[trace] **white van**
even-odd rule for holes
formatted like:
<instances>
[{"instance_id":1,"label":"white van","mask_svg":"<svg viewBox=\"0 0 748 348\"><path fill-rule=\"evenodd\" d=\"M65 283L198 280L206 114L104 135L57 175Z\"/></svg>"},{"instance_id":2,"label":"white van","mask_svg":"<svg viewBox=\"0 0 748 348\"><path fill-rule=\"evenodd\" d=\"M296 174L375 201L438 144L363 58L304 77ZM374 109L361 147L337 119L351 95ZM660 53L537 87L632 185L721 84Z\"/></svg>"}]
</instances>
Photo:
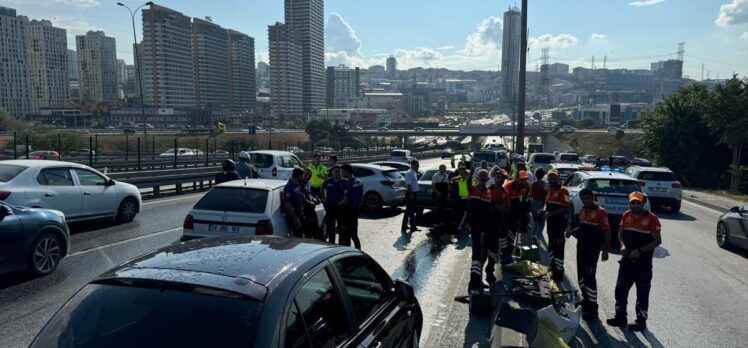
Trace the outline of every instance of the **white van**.
<instances>
[{"instance_id":1,"label":"white van","mask_svg":"<svg viewBox=\"0 0 748 348\"><path fill-rule=\"evenodd\" d=\"M272 179L287 180L290 176L295 166L302 167L302 163L297 156L290 152L286 151L280 151L267 150L263 151L249 151L249 163L257 169L263 179Z\"/></svg>"},{"instance_id":2,"label":"white van","mask_svg":"<svg viewBox=\"0 0 748 348\"><path fill-rule=\"evenodd\" d=\"M472 156L472 164L473 168L479 168L482 161L486 161L489 168L496 166L504 168L508 168L508 159L507 152L503 150L493 151L495 150L480 150L474 152Z\"/></svg>"}]
</instances>

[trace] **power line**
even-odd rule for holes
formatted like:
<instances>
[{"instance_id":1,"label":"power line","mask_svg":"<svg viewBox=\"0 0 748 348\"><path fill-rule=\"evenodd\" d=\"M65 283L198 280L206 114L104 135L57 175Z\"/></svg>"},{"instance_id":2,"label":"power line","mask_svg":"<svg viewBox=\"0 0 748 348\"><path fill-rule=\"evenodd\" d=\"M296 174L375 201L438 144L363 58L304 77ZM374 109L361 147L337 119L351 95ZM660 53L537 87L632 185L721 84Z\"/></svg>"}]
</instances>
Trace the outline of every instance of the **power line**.
<instances>
[{"instance_id":1,"label":"power line","mask_svg":"<svg viewBox=\"0 0 748 348\"><path fill-rule=\"evenodd\" d=\"M748 68L748 65L738 65L730 63L718 61L710 59L700 57L691 55L686 55L686 57L692 58L700 60L714 63L719 64L727 65L735 67L744 68Z\"/></svg>"}]
</instances>

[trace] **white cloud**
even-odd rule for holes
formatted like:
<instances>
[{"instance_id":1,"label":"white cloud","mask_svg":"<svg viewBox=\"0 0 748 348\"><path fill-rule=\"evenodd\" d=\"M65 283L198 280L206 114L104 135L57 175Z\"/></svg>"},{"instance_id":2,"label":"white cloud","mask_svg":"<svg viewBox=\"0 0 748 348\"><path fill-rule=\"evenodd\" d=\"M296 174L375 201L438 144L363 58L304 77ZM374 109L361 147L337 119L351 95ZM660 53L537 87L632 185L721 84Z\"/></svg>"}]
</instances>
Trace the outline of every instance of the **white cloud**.
<instances>
[{"instance_id":1,"label":"white cloud","mask_svg":"<svg viewBox=\"0 0 748 348\"><path fill-rule=\"evenodd\" d=\"M431 48L420 47L413 49L397 49L394 54L394 56L397 60L398 69L403 69L403 70L416 67L422 67L426 68L433 67L441 67L444 57L441 53Z\"/></svg>"},{"instance_id":2,"label":"white cloud","mask_svg":"<svg viewBox=\"0 0 748 348\"><path fill-rule=\"evenodd\" d=\"M606 35L597 33L593 33L592 35L591 33L591 40L594 41L600 41L607 40L607 39Z\"/></svg>"},{"instance_id":3,"label":"white cloud","mask_svg":"<svg viewBox=\"0 0 748 348\"><path fill-rule=\"evenodd\" d=\"M748 0L734 0L728 4L721 5L719 17L714 22L719 26L725 26L733 24L737 24L748 23Z\"/></svg>"},{"instance_id":4,"label":"white cloud","mask_svg":"<svg viewBox=\"0 0 748 348\"><path fill-rule=\"evenodd\" d=\"M629 3L629 6L640 7L649 6L664 2L666 0L643 0L639 1L634 1Z\"/></svg>"},{"instance_id":5,"label":"white cloud","mask_svg":"<svg viewBox=\"0 0 748 348\"><path fill-rule=\"evenodd\" d=\"M531 49L540 48L558 48L562 49L576 46L578 39L570 34L560 34L555 36L551 34L545 34L538 37L531 37L528 41L528 45Z\"/></svg>"},{"instance_id":6,"label":"white cloud","mask_svg":"<svg viewBox=\"0 0 748 348\"><path fill-rule=\"evenodd\" d=\"M101 4L98 1L94 0L55 0L53 1L60 4L69 5L70 5L82 8L88 8L98 6Z\"/></svg>"},{"instance_id":7,"label":"white cloud","mask_svg":"<svg viewBox=\"0 0 748 348\"><path fill-rule=\"evenodd\" d=\"M269 60L268 53L264 51L256 51L255 54L255 61L258 62L262 62L260 61L267 63Z\"/></svg>"},{"instance_id":8,"label":"white cloud","mask_svg":"<svg viewBox=\"0 0 748 348\"><path fill-rule=\"evenodd\" d=\"M465 46L461 53L470 56L498 56L502 38L503 23L501 17L492 16L485 19L477 26L476 30L467 37Z\"/></svg>"},{"instance_id":9,"label":"white cloud","mask_svg":"<svg viewBox=\"0 0 748 348\"><path fill-rule=\"evenodd\" d=\"M748 41L748 31L745 32L744 31L740 37L741 40Z\"/></svg>"},{"instance_id":10,"label":"white cloud","mask_svg":"<svg viewBox=\"0 0 748 348\"><path fill-rule=\"evenodd\" d=\"M452 50L456 48L456 46L450 45L445 45L447 46L443 46L434 48L436 50L445 51Z\"/></svg>"},{"instance_id":11,"label":"white cloud","mask_svg":"<svg viewBox=\"0 0 748 348\"><path fill-rule=\"evenodd\" d=\"M361 43L354 30L348 22L338 13L332 12L328 17L325 29L325 47L326 65L332 65L345 64L352 67L364 65L364 57L361 48Z\"/></svg>"}]
</instances>

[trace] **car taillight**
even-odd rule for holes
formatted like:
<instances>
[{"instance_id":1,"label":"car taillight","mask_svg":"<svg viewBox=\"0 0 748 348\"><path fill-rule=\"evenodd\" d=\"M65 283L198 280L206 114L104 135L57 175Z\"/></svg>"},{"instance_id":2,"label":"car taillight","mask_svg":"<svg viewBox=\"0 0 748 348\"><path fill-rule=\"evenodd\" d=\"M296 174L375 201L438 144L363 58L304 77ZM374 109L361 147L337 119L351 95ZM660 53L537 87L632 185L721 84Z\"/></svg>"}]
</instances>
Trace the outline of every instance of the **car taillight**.
<instances>
[{"instance_id":1,"label":"car taillight","mask_svg":"<svg viewBox=\"0 0 748 348\"><path fill-rule=\"evenodd\" d=\"M270 220L261 220L256 223L258 224L257 225L255 231L255 235L272 235L273 233L273 228Z\"/></svg>"},{"instance_id":2,"label":"car taillight","mask_svg":"<svg viewBox=\"0 0 748 348\"><path fill-rule=\"evenodd\" d=\"M682 188L682 184L679 182L676 182L672 183L672 188L676 189L681 188Z\"/></svg>"},{"instance_id":3,"label":"car taillight","mask_svg":"<svg viewBox=\"0 0 748 348\"><path fill-rule=\"evenodd\" d=\"M384 185L385 186L393 186L396 182L388 180L380 180L380 184Z\"/></svg>"},{"instance_id":4,"label":"car taillight","mask_svg":"<svg viewBox=\"0 0 748 348\"><path fill-rule=\"evenodd\" d=\"M9 191L0 191L0 200L3 201L8 198L11 194L11 192Z\"/></svg>"},{"instance_id":5,"label":"car taillight","mask_svg":"<svg viewBox=\"0 0 748 348\"><path fill-rule=\"evenodd\" d=\"M273 167L271 172L272 174L272 176L277 176L277 167Z\"/></svg>"},{"instance_id":6,"label":"car taillight","mask_svg":"<svg viewBox=\"0 0 748 348\"><path fill-rule=\"evenodd\" d=\"M186 229L193 230L194 228L193 216L188 214L185 218L184 221L183 225L183 229Z\"/></svg>"},{"instance_id":7,"label":"car taillight","mask_svg":"<svg viewBox=\"0 0 748 348\"><path fill-rule=\"evenodd\" d=\"M644 187L646 186L646 182L641 180L638 181L640 187Z\"/></svg>"}]
</instances>

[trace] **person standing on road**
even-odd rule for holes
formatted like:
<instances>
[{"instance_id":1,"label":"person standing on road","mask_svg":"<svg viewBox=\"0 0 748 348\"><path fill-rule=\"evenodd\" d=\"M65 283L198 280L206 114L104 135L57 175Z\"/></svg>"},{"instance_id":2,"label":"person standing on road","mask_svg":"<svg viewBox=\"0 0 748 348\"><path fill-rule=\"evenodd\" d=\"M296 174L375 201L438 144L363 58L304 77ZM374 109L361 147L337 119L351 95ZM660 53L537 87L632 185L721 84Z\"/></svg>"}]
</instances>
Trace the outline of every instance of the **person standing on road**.
<instances>
[{"instance_id":1,"label":"person standing on road","mask_svg":"<svg viewBox=\"0 0 748 348\"><path fill-rule=\"evenodd\" d=\"M489 187L493 209L490 214L494 215L493 224L490 228L489 239L491 243L488 247L488 263L486 270L487 281L491 282L496 280L493 272L495 265L498 261L499 253L501 253L502 264L511 263L511 253L505 253L507 241L507 230L506 221L510 208L510 196L503 186L505 179L509 176L507 171L500 168L494 171L493 179L494 183Z\"/></svg>"},{"instance_id":2,"label":"person standing on road","mask_svg":"<svg viewBox=\"0 0 748 348\"><path fill-rule=\"evenodd\" d=\"M312 193L314 197L318 198L322 198L323 193L321 187L327 178L328 171L326 167L321 164L321 156L319 153L315 153L312 158L312 161L308 164L308 168L312 171L312 176L310 180L310 184Z\"/></svg>"},{"instance_id":3,"label":"person standing on road","mask_svg":"<svg viewBox=\"0 0 748 348\"><path fill-rule=\"evenodd\" d=\"M478 292L482 287L482 278L483 266L488 256L488 251L497 249L495 243L496 239L495 233L491 233L494 217L491 211L493 207L491 198L491 194L486 184L488 180L488 171L479 168L476 174L476 178L474 181L472 176L468 177L467 182L469 193L468 203L470 211L470 232L472 244L471 271L468 289L470 293Z\"/></svg>"},{"instance_id":4,"label":"person standing on road","mask_svg":"<svg viewBox=\"0 0 748 348\"><path fill-rule=\"evenodd\" d=\"M545 174L544 168L538 168L535 172L535 180L531 184L530 190L531 206L530 210L533 218L533 224L532 228L533 236L533 244L537 244L542 238L542 234L544 227L544 221L540 217L539 211L543 209L544 201L545 203L546 191L545 182L542 180Z\"/></svg>"},{"instance_id":5,"label":"person standing on road","mask_svg":"<svg viewBox=\"0 0 748 348\"><path fill-rule=\"evenodd\" d=\"M326 213L325 220L328 235L327 236L328 242L334 244L336 240L336 234L340 228L343 222L342 211L343 202L347 185L345 181L342 177L340 167L334 167L329 170L332 172L332 177L328 179L323 183L322 187L324 194L324 204Z\"/></svg>"},{"instance_id":6,"label":"person standing on road","mask_svg":"<svg viewBox=\"0 0 748 348\"><path fill-rule=\"evenodd\" d=\"M451 180L453 187L454 185L453 206L453 221L457 231L461 230L463 226L464 217L466 213L466 209L469 192L468 189L468 180L470 176L463 162L460 162L458 170L454 172L455 176Z\"/></svg>"},{"instance_id":7,"label":"person standing on road","mask_svg":"<svg viewBox=\"0 0 748 348\"><path fill-rule=\"evenodd\" d=\"M239 161L236 165L236 171L240 178L243 179L248 178L252 178L252 174L249 163L249 154L245 151L239 151Z\"/></svg>"},{"instance_id":8,"label":"person standing on road","mask_svg":"<svg viewBox=\"0 0 748 348\"><path fill-rule=\"evenodd\" d=\"M455 154L453 153L451 154L450 155L450 164L452 169L456 168L455 167Z\"/></svg>"},{"instance_id":9,"label":"person standing on road","mask_svg":"<svg viewBox=\"0 0 748 348\"><path fill-rule=\"evenodd\" d=\"M319 199L313 196L309 182L312 176L312 171L308 168L303 168L303 176L301 181L302 191L305 197L304 204L304 226L303 226L305 238L324 240L323 232L321 229L316 211L316 205L320 203Z\"/></svg>"},{"instance_id":10,"label":"person standing on road","mask_svg":"<svg viewBox=\"0 0 748 348\"><path fill-rule=\"evenodd\" d=\"M488 162L484 160L480 162L479 168L476 168L473 172L471 176L475 179L479 170L484 170L487 172L489 171L488 164Z\"/></svg>"},{"instance_id":11,"label":"person standing on road","mask_svg":"<svg viewBox=\"0 0 748 348\"><path fill-rule=\"evenodd\" d=\"M578 286L583 295L582 308L583 319L593 319L598 317L597 291L596 270L598 260L602 251L601 261L608 261L608 251L610 243L610 229L607 212L595 202L593 191L585 187L578 193L583 205L578 218L579 225L567 232L566 237L573 235L577 238L577 266Z\"/></svg>"},{"instance_id":12,"label":"person standing on road","mask_svg":"<svg viewBox=\"0 0 748 348\"><path fill-rule=\"evenodd\" d=\"M437 173L435 173L432 177L431 187L433 192L433 197L435 201L435 211L434 213L435 219L439 224L443 224L447 221L445 219L447 216L445 209L447 204L447 200L449 187L449 179L448 174L446 171L446 165L441 164Z\"/></svg>"},{"instance_id":13,"label":"person standing on road","mask_svg":"<svg viewBox=\"0 0 748 348\"><path fill-rule=\"evenodd\" d=\"M661 225L657 216L643 208L645 198L641 192L632 192L629 196L630 210L624 213L621 220L618 235L622 257L619 262L619 269L615 291L615 316L607 320L607 324L613 326L625 326L627 321L627 303L629 290L635 284L637 299L635 308L637 320L627 327L632 331L642 331L646 329L646 322L648 318L649 296L651 287L653 250L662 243L661 234Z\"/></svg>"},{"instance_id":14,"label":"person standing on road","mask_svg":"<svg viewBox=\"0 0 748 348\"><path fill-rule=\"evenodd\" d=\"M226 159L222 164L222 171L215 175L215 184L217 185L221 183L241 179L235 170L235 163L230 159Z\"/></svg>"},{"instance_id":15,"label":"person standing on road","mask_svg":"<svg viewBox=\"0 0 748 348\"><path fill-rule=\"evenodd\" d=\"M303 212L304 206L304 196L303 187L301 183L303 175L303 170L299 168L294 168L292 174L283 190L283 201L286 211L286 218L288 226L291 227L292 231L294 237L303 237L304 216Z\"/></svg>"},{"instance_id":16,"label":"person standing on road","mask_svg":"<svg viewBox=\"0 0 748 348\"><path fill-rule=\"evenodd\" d=\"M326 168L332 168L338 166L338 157L335 155L330 155L328 158L328 167ZM330 170L327 174L327 178L328 178L332 177L332 173Z\"/></svg>"},{"instance_id":17,"label":"person standing on road","mask_svg":"<svg viewBox=\"0 0 748 348\"><path fill-rule=\"evenodd\" d=\"M363 183L353 176L353 170L350 164L345 163L341 166L342 174L345 179L347 185L345 193L345 203L343 211L343 227L341 228L340 245L350 246L351 239L355 248L361 249L361 244L358 235L358 221L360 208L363 202Z\"/></svg>"},{"instance_id":18,"label":"person standing on road","mask_svg":"<svg viewBox=\"0 0 748 348\"><path fill-rule=\"evenodd\" d=\"M560 184L559 177L559 172L555 169L550 169L547 174L548 180L550 186L546 198L545 207L540 213L540 218L547 220L548 246L548 250L551 264L550 267L555 282L560 285L563 281L564 264L565 232L567 220L565 215L569 207L570 203L569 193L567 189Z\"/></svg>"},{"instance_id":19,"label":"person standing on road","mask_svg":"<svg viewBox=\"0 0 748 348\"><path fill-rule=\"evenodd\" d=\"M530 187L527 180L528 176L526 171L519 171L516 179L505 181L503 185L504 189L509 193L510 203L510 211L504 225L507 231L506 238L506 244L502 243L502 264L512 263L511 255L514 250L516 240L520 238L520 234L526 232L527 212L524 208L526 201L530 191Z\"/></svg>"},{"instance_id":20,"label":"person standing on road","mask_svg":"<svg viewBox=\"0 0 748 348\"><path fill-rule=\"evenodd\" d=\"M419 162L416 160L412 160L410 169L406 173L405 178L406 194L405 192L406 207L401 226L401 233L405 234L409 223L411 233L417 231L416 218L415 220L416 207L415 207L417 195L419 187L416 173L419 167Z\"/></svg>"}]
</instances>

